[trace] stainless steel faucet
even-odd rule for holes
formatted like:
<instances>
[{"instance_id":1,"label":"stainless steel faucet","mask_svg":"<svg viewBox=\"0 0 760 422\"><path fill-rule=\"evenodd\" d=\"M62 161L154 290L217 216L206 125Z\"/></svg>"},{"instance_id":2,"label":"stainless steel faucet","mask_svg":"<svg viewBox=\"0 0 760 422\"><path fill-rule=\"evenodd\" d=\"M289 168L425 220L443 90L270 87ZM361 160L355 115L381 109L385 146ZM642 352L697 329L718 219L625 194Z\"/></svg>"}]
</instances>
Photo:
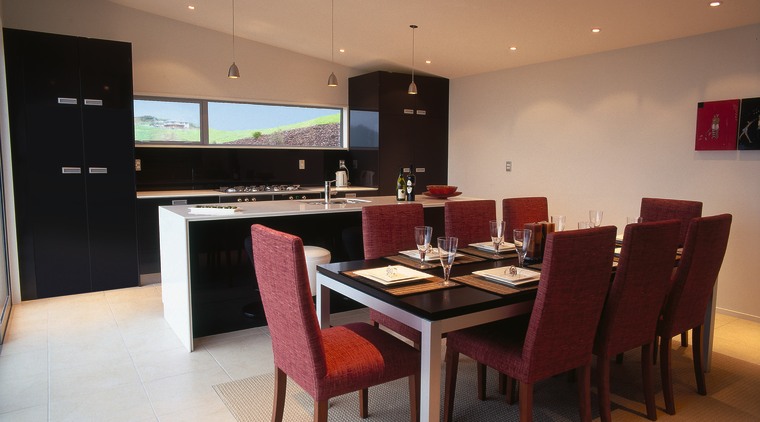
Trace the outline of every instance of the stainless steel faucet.
<instances>
[{"instance_id":1,"label":"stainless steel faucet","mask_svg":"<svg viewBox=\"0 0 760 422\"><path fill-rule=\"evenodd\" d=\"M324 200L324 204L330 204L331 194L331 184L335 182L335 180L327 180L326 182L325 180L325 185L324 196L325 196Z\"/></svg>"}]
</instances>

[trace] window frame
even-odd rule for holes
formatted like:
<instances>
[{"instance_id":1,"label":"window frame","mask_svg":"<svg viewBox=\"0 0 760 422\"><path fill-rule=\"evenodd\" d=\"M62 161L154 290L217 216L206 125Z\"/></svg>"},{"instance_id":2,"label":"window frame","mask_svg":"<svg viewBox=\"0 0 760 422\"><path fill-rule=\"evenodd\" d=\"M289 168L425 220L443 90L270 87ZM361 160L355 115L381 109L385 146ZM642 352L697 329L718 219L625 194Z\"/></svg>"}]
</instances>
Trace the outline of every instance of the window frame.
<instances>
[{"instance_id":1,"label":"window frame","mask_svg":"<svg viewBox=\"0 0 760 422\"><path fill-rule=\"evenodd\" d=\"M200 143L192 143L172 141L139 141L134 139L135 148L193 148L234 149L280 149L303 150L328 150L337 151L349 149L348 140L347 114L348 106L333 106L306 104L286 104L238 101L221 99L210 99L139 95L134 95L133 100L195 103L200 105ZM339 125L340 146L336 147L312 146L286 146L264 145L243 145L239 144L231 145L209 143L209 116L208 111L209 103L221 103L279 107L313 108L318 109L334 109L340 112Z\"/></svg>"}]
</instances>

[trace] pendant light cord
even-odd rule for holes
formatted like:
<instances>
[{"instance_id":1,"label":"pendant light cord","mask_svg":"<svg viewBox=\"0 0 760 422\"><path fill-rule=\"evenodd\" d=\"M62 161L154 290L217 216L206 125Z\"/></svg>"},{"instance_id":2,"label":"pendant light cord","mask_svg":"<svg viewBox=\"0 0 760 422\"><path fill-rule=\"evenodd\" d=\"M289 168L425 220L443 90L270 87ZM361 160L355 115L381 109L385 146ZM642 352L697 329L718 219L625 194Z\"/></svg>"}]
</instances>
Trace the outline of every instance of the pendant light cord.
<instances>
[{"instance_id":1,"label":"pendant light cord","mask_svg":"<svg viewBox=\"0 0 760 422\"><path fill-rule=\"evenodd\" d=\"M331 0L331 61L334 65L334 0Z\"/></svg>"},{"instance_id":2,"label":"pendant light cord","mask_svg":"<svg viewBox=\"0 0 760 422\"><path fill-rule=\"evenodd\" d=\"M232 30L232 42L233 64L235 61L235 0L232 0Z\"/></svg>"},{"instance_id":3,"label":"pendant light cord","mask_svg":"<svg viewBox=\"0 0 760 422\"><path fill-rule=\"evenodd\" d=\"M417 27L417 25L409 25L412 29L413 35L413 39L412 60L412 82L414 82L415 61L415 30Z\"/></svg>"}]
</instances>

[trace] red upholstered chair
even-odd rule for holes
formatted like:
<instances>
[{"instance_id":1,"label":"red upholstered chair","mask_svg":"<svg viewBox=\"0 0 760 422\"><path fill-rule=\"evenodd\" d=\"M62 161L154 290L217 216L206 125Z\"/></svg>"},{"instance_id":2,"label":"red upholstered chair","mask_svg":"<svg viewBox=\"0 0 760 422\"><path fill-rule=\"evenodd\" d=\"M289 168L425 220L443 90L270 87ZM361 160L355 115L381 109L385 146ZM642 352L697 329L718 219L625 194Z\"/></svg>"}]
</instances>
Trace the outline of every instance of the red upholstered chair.
<instances>
[{"instance_id":1,"label":"red upholstered chair","mask_svg":"<svg viewBox=\"0 0 760 422\"><path fill-rule=\"evenodd\" d=\"M548 202L546 197L521 197L519 198L506 198L502 200L503 214L503 220L506 221L506 241L513 242L513 229L523 228L525 223L532 223L542 221L548 221Z\"/></svg>"},{"instance_id":2,"label":"red upholstered chair","mask_svg":"<svg viewBox=\"0 0 760 422\"><path fill-rule=\"evenodd\" d=\"M467 355L479 363L493 368L509 377L507 390L508 398L512 397L514 380L519 381L520 420L527 421L532 419L533 385L536 381L577 368L581 420L591 421L590 384L592 348L599 320L610 283L616 229L613 225L593 229L556 232L548 235L541 276L531 316L514 318L448 333L445 362L446 366L444 408L444 421L450 421L452 417L459 353Z\"/></svg>"},{"instance_id":3,"label":"red upholstered chair","mask_svg":"<svg viewBox=\"0 0 760 422\"><path fill-rule=\"evenodd\" d=\"M367 416L367 388L403 377L409 377L411 420L418 420L418 405L420 358L418 351L387 333L364 323L356 323L320 330L310 290L301 238L254 224L251 228L254 261L262 300L272 340L275 370L275 393L272 421L282 421L288 376L314 398L314 421L327 421L328 398L359 390L361 417Z\"/></svg>"},{"instance_id":4,"label":"red upholstered chair","mask_svg":"<svg viewBox=\"0 0 760 422\"><path fill-rule=\"evenodd\" d=\"M460 247L468 246L468 244L490 240L489 221L496 220L496 202L493 200L473 200L469 201L453 201L444 203L445 235L448 237L457 237Z\"/></svg>"},{"instance_id":5,"label":"red upholstered chair","mask_svg":"<svg viewBox=\"0 0 760 422\"><path fill-rule=\"evenodd\" d=\"M644 222L657 221L672 219L677 219L681 221L679 240L679 247L683 246L689 224L692 218L701 217L703 204L697 201L681 200L657 198L642 198L640 212L640 216ZM683 347L688 347L688 337L686 332L681 334L681 343Z\"/></svg>"},{"instance_id":6,"label":"red upholstered chair","mask_svg":"<svg viewBox=\"0 0 760 422\"><path fill-rule=\"evenodd\" d=\"M396 254L402 250L417 249L414 237L414 227L424 225L424 215L423 206L418 203L366 206L362 208L362 233L365 259L375 259ZM415 329L371 308L370 311L370 319L375 326L382 325L413 341L415 346L419 346L421 339L421 333Z\"/></svg>"},{"instance_id":7,"label":"red upholstered chair","mask_svg":"<svg viewBox=\"0 0 760 422\"><path fill-rule=\"evenodd\" d=\"M599 404L601 420L607 422L611 421L610 398L610 360L613 356L634 348L641 347L641 367L647 416L651 420L657 419L652 378L652 345L662 305L669 290L672 271L674 267L680 227L679 220L664 221L626 225L623 243L615 276L602 313L594 345L594 352L597 356L597 365Z\"/></svg>"},{"instance_id":8,"label":"red upholstered chair","mask_svg":"<svg viewBox=\"0 0 760 422\"><path fill-rule=\"evenodd\" d=\"M687 330L692 329L692 350L697 389L700 395L706 395L705 379L702 364L701 336L707 308L726 250L732 218L729 213L715 216L698 218L693 219L689 225L680 262L673 279L672 286L662 311L662 316L657 328L657 334L660 339L660 365L663 390L667 413L675 415L671 368L671 349L670 345L672 337Z\"/></svg>"},{"instance_id":9,"label":"red upholstered chair","mask_svg":"<svg viewBox=\"0 0 760 422\"><path fill-rule=\"evenodd\" d=\"M643 222L648 222L674 219L678 219L681 223L679 237L679 246L683 246L689 223L694 218L702 216L702 210L703 206L702 202L695 201L655 198L642 198L641 203L640 216Z\"/></svg>"}]
</instances>

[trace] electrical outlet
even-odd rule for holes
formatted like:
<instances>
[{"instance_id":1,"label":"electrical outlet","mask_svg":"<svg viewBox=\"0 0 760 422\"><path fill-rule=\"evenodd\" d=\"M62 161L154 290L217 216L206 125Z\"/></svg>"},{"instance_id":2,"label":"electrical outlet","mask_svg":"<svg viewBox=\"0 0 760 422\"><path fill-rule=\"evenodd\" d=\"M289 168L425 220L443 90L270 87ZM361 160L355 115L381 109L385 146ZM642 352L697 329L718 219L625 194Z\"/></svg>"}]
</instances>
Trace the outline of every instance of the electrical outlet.
<instances>
[{"instance_id":1,"label":"electrical outlet","mask_svg":"<svg viewBox=\"0 0 760 422\"><path fill-rule=\"evenodd\" d=\"M299 170L304 170L305 168L305 160L301 160L303 159L299 160Z\"/></svg>"},{"instance_id":2,"label":"electrical outlet","mask_svg":"<svg viewBox=\"0 0 760 422\"><path fill-rule=\"evenodd\" d=\"M141 159L135 159L135 171L141 171Z\"/></svg>"},{"instance_id":3,"label":"electrical outlet","mask_svg":"<svg viewBox=\"0 0 760 422\"><path fill-rule=\"evenodd\" d=\"M507 172L511 172L512 170L512 163L511 161L507 161L506 164L506 170Z\"/></svg>"}]
</instances>

